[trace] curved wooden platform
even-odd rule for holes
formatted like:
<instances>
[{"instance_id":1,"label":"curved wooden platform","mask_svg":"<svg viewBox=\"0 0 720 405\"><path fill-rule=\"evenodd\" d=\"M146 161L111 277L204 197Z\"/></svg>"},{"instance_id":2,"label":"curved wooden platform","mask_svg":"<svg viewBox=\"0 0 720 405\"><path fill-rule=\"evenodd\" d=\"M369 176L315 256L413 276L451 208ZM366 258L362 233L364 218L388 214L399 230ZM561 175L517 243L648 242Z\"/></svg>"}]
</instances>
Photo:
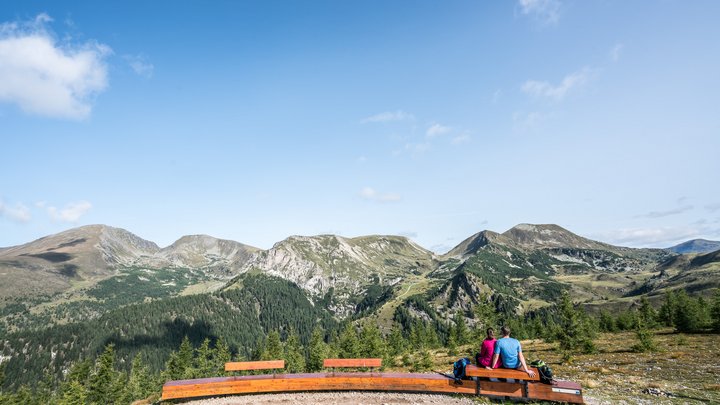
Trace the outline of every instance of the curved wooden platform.
<instances>
[{"instance_id":1,"label":"curved wooden platform","mask_svg":"<svg viewBox=\"0 0 720 405\"><path fill-rule=\"evenodd\" d=\"M489 370L468 364L466 371L466 375L475 379L457 382L445 375L414 373L349 372L287 374L271 374L224 377L171 381L164 383L161 400L209 396L241 394L319 391L370 391L431 393L476 395L525 400L544 400L573 403L583 403L581 385L572 382L560 381L552 385L539 383L539 375L531 378L524 372L518 370L504 369ZM285 365L283 360L226 363L225 371L252 370L272 370L283 369ZM327 368L371 368L380 366L383 359L325 359L323 365Z\"/></svg>"},{"instance_id":2,"label":"curved wooden platform","mask_svg":"<svg viewBox=\"0 0 720 405\"><path fill-rule=\"evenodd\" d=\"M438 374L402 373L309 373L305 374L288 374L241 376L172 381L166 383L163 387L161 400L222 395L264 393L323 391L372 391L436 393L476 395L527 400L544 400L583 404L582 390L579 384L567 381L558 381L554 386L537 382L520 381L516 382L491 381L480 379L476 381L464 380L462 385L456 384L450 379Z\"/></svg>"},{"instance_id":3,"label":"curved wooden platform","mask_svg":"<svg viewBox=\"0 0 720 405\"><path fill-rule=\"evenodd\" d=\"M378 391L423 392L461 394L467 394L476 395L476 384L472 381L464 381L462 385L456 384L449 378L436 374L404 373L355 373L317 373L262 375L210 378L173 381L167 382L163 387L161 400L206 396L237 394L312 391Z\"/></svg>"}]
</instances>

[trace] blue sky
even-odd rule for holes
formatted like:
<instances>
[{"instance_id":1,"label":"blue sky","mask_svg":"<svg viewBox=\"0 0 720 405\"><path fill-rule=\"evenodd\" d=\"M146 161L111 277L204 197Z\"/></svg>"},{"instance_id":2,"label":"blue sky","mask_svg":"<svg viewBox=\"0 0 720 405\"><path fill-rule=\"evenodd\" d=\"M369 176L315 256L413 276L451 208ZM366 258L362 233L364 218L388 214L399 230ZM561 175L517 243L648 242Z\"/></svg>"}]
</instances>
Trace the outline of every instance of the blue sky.
<instances>
[{"instance_id":1,"label":"blue sky","mask_svg":"<svg viewBox=\"0 0 720 405\"><path fill-rule=\"evenodd\" d=\"M720 3L713 1L661 1L657 2L522 0L489 2L469 1L183 1L121 2L3 1L0 13L0 246L16 245L72 227L96 223L121 227L165 247L184 234L207 234L266 248L290 235L339 234L345 236L400 234L441 253L483 228L501 232L519 223L556 223L586 237L627 246L665 246L696 237L720 240L720 190L718 186L720 138Z\"/></svg>"}]
</instances>

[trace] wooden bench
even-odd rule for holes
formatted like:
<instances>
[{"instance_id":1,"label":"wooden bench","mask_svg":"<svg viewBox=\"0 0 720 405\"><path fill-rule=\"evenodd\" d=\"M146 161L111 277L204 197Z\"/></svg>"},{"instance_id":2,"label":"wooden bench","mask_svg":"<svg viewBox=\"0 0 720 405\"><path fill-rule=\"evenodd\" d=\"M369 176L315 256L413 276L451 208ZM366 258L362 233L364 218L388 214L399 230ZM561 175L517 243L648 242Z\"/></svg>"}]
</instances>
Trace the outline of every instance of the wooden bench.
<instances>
[{"instance_id":1,"label":"wooden bench","mask_svg":"<svg viewBox=\"0 0 720 405\"><path fill-rule=\"evenodd\" d=\"M285 360L269 360L267 361L261 361L239 362L229 362L225 364L225 371L239 371L262 370L272 370L274 376L275 374L275 370L285 368Z\"/></svg>"},{"instance_id":2,"label":"wooden bench","mask_svg":"<svg viewBox=\"0 0 720 405\"><path fill-rule=\"evenodd\" d=\"M331 368L334 372L336 368L368 368L372 369L381 367L382 363L382 358L366 358L348 359L332 358L330 359L323 359L323 368Z\"/></svg>"},{"instance_id":3,"label":"wooden bench","mask_svg":"<svg viewBox=\"0 0 720 405\"><path fill-rule=\"evenodd\" d=\"M370 372L334 372L338 368L348 368L363 367L373 368L381 366L381 359L326 359L323 363L324 367L334 369L331 373L312 373L236 376L173 381L164 383L161 400L209 396L239 394L287 392L326 391L380 391L433 393L477 395L523 400L534 399L584 404L580 385L572 382L562 381L552 385L540 383L537 377L531 380L526 373L515 370L500 369L488 370L470 365L466 367L466 374L471 377L479 377L474 381L467 381L463 384L457 384L450 378L437 374ZM275 361L226 363L226 371L272 369L270 370L284 369L284 360ZM515 378L518 382L490 381L485 378Z\"/></svg>"},{"instance_id":4,"label":"wooden bench","mask_svg":"<svg viewBox=\"0 0 720 405\"><path fill-rule=\"evenodd\" d=\"M512 369L504 369L500 368L490 370L472 365L466 365L466 377L477 377L476 386L476 395L514 398L547 400L552 401L583 404L582 389L579 384L568 381L557 381L552 384L541 383L537 368L529 367L536 375L531 377L523 371ZM490 378L513 379L517 382L497 381L490 381Z\"/></svg>"}]
</instances>

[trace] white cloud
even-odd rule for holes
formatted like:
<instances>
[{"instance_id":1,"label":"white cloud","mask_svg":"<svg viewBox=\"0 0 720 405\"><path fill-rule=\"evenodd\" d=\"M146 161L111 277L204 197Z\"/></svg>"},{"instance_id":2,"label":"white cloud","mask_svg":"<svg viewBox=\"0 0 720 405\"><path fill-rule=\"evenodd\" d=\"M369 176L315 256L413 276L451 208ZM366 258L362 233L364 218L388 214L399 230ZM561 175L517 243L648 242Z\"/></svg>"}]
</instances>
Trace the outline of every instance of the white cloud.
<instances>
[{"instance_id":1,"label":"white cloud","mask_svg":"<svg viewBox=\"0 0 720 405\"><path fill-rule=\"evenodd\" d=\"M648 213L636 216L642 218L661 218L674 215L680 214L687 211L692 210L694 207L691 205L684 206L673 209L662 211L652 211Z\"/></svg>"},{"instance_id":2,"label":"white cloud","mask_svg":"<svg viewBox=\"0 0 720 405\"><path fill-rule=\"evenodd\" d=\"M53 220L63 222L76 222L86 213L92 208L92 204L86 201L80 201L78 202L70 203L61 209L51 206L47 207L47 212Z\"/></svg>"},{"instance_id":3,"label":"white cloud","mask_svg":"<svg viewBox=\"0 0 720 405\"><path fill-rule=\"evenodd\" d=\"M29 209L24 204L20 203L15 204L13 207L5 205L3 201L0 201L0 217L6 217L11 220L16 222L25 223L30 221L32 217Z\"/></svg>"},{"instance_id":4,"label":"white cloud","mask_svg":"<svg viewBox=\"0 0 720 405\"><path fill-rule=\"evenodd\" d=\"M518 4L523 15L528 15L533 17L544 24L555 24L559 21L561 4L559 0L518 0Z\"/></svg>"},{"instance_id":5,"label":"white cloud","mask_svg":"<svg viewBox=\"0 0 720 405\"><path fill-rule=\"evenodd\" d=\"M426 136L430 138L442 135L447 133L451 131L452 127L444 126L440 124L436 123L433 123L426 131Z\"/></svg>"},{"instance_id":6,"label":"white cloud","mask_svg":"<svg viewBox=\"0 0 720 405\"><path fill-rule=\"evenodd\" d=\"M361 197L367 200L379 202L396 202L401 200L400 195L395 193L380 193L370 187L364 187L360 192Z\"/></svg>"},{"instance_id":7,"label":"white cloud","mask_svg":"<svg viewBox=\"0 0 720 405\"><path fill-rule=\"evenodd\" d=\"M560 84L555 86L546 81L527 80L522 87L522 91L532 96L549 98L558 101L562 100L569 92L585 84L590 78L593 70L586 67L576 72L570 74L564 77Z\"/></svg>"},{"instance_id":8,"label":"white cloud","mask_svg":"<svg viewBox=\"0 0 720 405\"><path fill-rule=\"evenodd\" d=\"M453 138L451 141L451 144L456 145L462 144L470 141L471 139L470 135L466 134L462 134Z\"/></svg>"},{"instance_id":9,"label":"white cloud","mask_svg":"<svg viewBox=\"0 0 720 405\"><path fill-rule=\"evenodd\" d=\"M717 235L718 231L703 227L661 227L659 228L629 228L616 230L598 234L592 237L601 240L605 240L617 245L636 247L668 247L678 243L703 236Z\"/></svg>"},{"instance_id":10,"label":"white cloud","mask_svg":"<svg viewBox=\"0 0 720 405\"><path fill-rule=\"evenodd\" d=\"M705 209L706 209L711 212L714 212L720 210L720 203L714 203L706 205L705 204Z\"/></svg>"},{"instance_id":11,"label":"white cloud","mask_svg":"<svg viewBox=\"0 0 720 405\"><path fill-rule=\"evenodd\" d=\"M405 112L401 110L393 111L379 113L372 116L367 117L361 120L361 123L366 123L387 122L396 121L413 120L415 117L411 114Z\"/></svg>"},{"instance_id":12,"label":"white cloud","mask_svg":"<svg viewBox=\"0 0 720 405\"><path fill-rule=\"evenodd\" d=\"M405 146L405 150L410 152L414 155L419 155L424 153L430 150L431 148L431 144L427 142L424 142L420 143L406 143Z\"/></svg>"},{"instance_id":13,"label":"white cloud","mask_svg":"<svg viewBox=\"0 0 720 405\"><path fill-rule=\"evenodd\" d=\"M513 126L514 130L519 131L523 131L535 129L546 117L542 114L538 112L522 113L524 112L515 112L513 115Z\"/></svg>"},{"instance_id":14,"label":"white cloud","mask_svg":"<svg viewBox=\"0 0 720 405\"><path fill-rule=\"evenodd\" d=\"M610 51L610 58L611 58L613 62L617 62L620 58L622 50L624 46L623 44L619 43L614 46Z\"/></svg>"},{"instance_id":15,"label":"white cloud","mask_svg":"<svg viewBox=\"0 0 720 405\"><path fill-rule=\"evenodd\" d=\"M154 65L148 62L143 55L125 55L124 58L135 73L143 77L147 78L151 78L153 74L154 70Z\"/></svg>"},{"instance_id":16,"label":"white cloud","mask_svg":"<svg viewBox=\"0 0 720 405\"><path fill-rule=\"evenodd\" d=\"M111 53L111 49L105 45L90 41L85 43L58 43L51 33L46 29L46 24L52 20L47 14L40 14L32 22L0 24L0 102L15 104L27 113L44 116L61 118L80 119L88 117L92 108L92 98L107 88L107 67L103 59Z\"/></svg>"}]
</instances>

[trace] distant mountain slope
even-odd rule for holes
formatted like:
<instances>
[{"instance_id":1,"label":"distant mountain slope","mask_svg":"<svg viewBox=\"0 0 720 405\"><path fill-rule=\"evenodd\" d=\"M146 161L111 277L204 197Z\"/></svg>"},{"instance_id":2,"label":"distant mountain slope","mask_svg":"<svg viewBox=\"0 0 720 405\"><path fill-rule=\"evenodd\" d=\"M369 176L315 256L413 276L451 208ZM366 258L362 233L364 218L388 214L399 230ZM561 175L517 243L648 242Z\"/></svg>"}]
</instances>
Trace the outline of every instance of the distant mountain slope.
<instances>
[{"instance_id":1,"label":"distant mountain slope","mask_svg":"<svg viewBox=\"0 0 720 405\"><path fill-rule=\"evenodd\" d=\"M577 235L557 225L551 224L538 225L532 224L519 224L505 232L501 235L507 238L526 249L559 248L591 249L598 250L614 250L613 246L599 242L594 241Z\"/></svg>"},{"instance_id":2,"label":"distant mountain slope","mask_svg":"<svg viewBox=\"0 0 720 405\"><path fill-rule=\"evenodd\" d=\"M671 247L666 249L679 254L696 253L707 253L715 251L720 250L720 241L714 241L702 239L693 239Z\"/></svg>"},{"instance_id":3,"label":"distant mountain slope","mask_svg":"<svg viewBox=\"0 0 720 405\"><path fill-rule=\"evenodd\" d=\"M117 267L130 265L143 257L149 257L158 252L159 248L155 243L147 241L125 230L102 225L89 225L45 237L23 245L7 248L0 252L0 298L23 295L51 295L69 288L76 282L82 280L95 280L112 275Z\"/></svg>"},{"instance_id":4,"label":"distant mountain slope","mask_svg":"<svg viewBox=\"0 0 720 405\"><path fill-rule=\"evenodd\" d=\"M258 252L244 267L240 272L260 272L292 281L315 297L325 297L327 304L336 315L343 316L350 315L356 311L358 304L364 301L369 307L379 302L367 302L367 298L382 300L388 297L389 290L409 275L426 273L434 268L433 254L404 237L396 236L368 236L353 238L348 238L332 235L293 236L275 244L270 250Z\"/></svg>"}]
</instances>

